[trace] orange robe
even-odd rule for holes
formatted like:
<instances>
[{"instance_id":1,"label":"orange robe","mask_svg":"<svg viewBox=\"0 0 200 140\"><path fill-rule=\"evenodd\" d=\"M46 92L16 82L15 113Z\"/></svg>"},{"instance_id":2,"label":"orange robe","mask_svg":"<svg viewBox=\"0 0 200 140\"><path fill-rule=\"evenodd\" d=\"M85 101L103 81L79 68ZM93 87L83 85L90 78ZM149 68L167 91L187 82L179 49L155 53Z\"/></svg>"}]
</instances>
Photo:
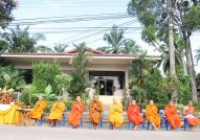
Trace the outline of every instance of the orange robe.
<instances>
[{"instance_id":1,"label":"orange robe","mask_svg":"<svg viewBox=\"0 0 200 140\"><path fill-rule=\"evenodd\" d=\"M123 115L122 117L123 108L122 110L122 105L119 103L115 103L111 105L109 109L109 121L113 126L115 129L119 128L122 124L124 120Z\"/></svg>"},{"instance_id":2,"label":"orange robe","mask_svg":"<svg viewBox=\"0 0 200 140\"><path fill-rule=\"evenodd\" d=\"M43 113L46 106L46 102L43 100L39 101L38 100L35 104L34 108L33 109L29 114L29 116L28 114L29 118L33 119L40 120L41 117Z\"/></svg>"},{"instance_id":3,"label":"orange robe","mask_svg":"<svg viewBox=\"0 0 200 140\"><path fill-rule=\"evenodd\" d=\"M154 105L147 105L145 111L145 116L148 122L152 124L156 127L158 128L160 124L160 120L161 121L158 115L158 111L156 106Z\"/></svg>"},{"instance_id":4,"label":"orange robe","mask_svg":"<svg viewBox=\"0 0 200 140\"><path fill-rule=\"evenodd\" d=\"M52 107L50 113L49 117L47 118L50 120L54 120L61 121L62 120L62 116L65 109L65 105L64 102L55 102Z\"/></svg>"},{"instance_id":5,"label":"orange robe","mask_svg":"<svg viewBox=\"0 0 200 140\"><path fill-rule=\"evenodd\" d=\"M127 111L128 119L128 120L134 124L135 125L140 125L143 121L143 119L140 114L140 107L137 105L130 104Z\"/></svg>"},{"instance_id":6,"label":"orange robe","mask_svg":"<svg viewBox=\"0 0 200 140\"><path fill-rule=\"evenodd\" d=\"M84 110L84 106L82 102L77 101L76 100L73 104L72 108L69 115L68 114L67 120L69 124L70 125L75 127L79 126L82 115Z\"/></svg>"},{"instance_id":7,"label":"orange robe","mask_svg":"<svg viewBox=\"0 0 200 140\"><path fill-rule=\"evenodd\" d=\"M185 112L187 114L191 114L194 116L192 117L186 118L187 121L189 125L193 126L197 126L199 123L199 119L198 118L193 115L195 115L195 111L194 107L188 107L187 111L186 109Z\"/></svg>"},{"instance_id":8,"label":"orange robe","mask_svg":"<svg viewBox=\"0 0 200 140\"><path fill-rule=\"evenodd\" d=\"M99 101L94 101L90 103L89 110L89 119L91 123L99 124L101 117L101 113L103 110L103 106L101 102ZM95 108L96 105L97 108Z\"/></svg>"},{"instance_id":9,"label":"orange robe","mask_svg":"<svg viewBox=\"0 0 200 140\"><path fill-rule=\"evenodd\" d=\"M177 112L177 109L175 105L168 105L165 107L165 111L164 111L166 119L172 128L178 128L181 124L181 120Z\"/></svg>"}]
</instances>

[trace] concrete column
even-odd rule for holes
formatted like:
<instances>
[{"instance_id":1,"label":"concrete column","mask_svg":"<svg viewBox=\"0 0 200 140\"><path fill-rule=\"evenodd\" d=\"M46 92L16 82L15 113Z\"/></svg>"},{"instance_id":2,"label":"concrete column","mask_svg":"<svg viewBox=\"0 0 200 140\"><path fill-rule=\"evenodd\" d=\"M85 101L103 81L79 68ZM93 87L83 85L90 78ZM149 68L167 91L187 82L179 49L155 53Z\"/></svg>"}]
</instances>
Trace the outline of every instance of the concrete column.
<instances>
[{"instance_id":1,"label":"concrete column","mask_svg":"<svg viewBox=\"0 0 200 140\"><path fill-rule=\"evenodd\" d=\"M126 70L125 73L125 87L128 91L128 77L129 79L128 74L128 70Z\"/></svg>"}]
</instances>

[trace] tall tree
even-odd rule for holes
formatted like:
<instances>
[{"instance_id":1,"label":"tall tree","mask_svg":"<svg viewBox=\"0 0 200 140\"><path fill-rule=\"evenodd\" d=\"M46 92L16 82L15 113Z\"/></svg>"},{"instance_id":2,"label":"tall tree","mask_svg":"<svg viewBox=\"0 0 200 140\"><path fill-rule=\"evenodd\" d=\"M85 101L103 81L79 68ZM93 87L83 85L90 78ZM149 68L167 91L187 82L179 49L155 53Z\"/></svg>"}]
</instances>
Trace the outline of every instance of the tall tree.
<instances>
[{"instance_id":1,"label":"tall tree","mask_svg":"<svg viewBox=\"0 0 200 140\"><path fill-rule=\"evenodd\" d=\"M13 10L16 6L17 4L15 0L1 0L0 3L0 27L4 29L5 28L9 25L9 21L10 23L13 19L12 15L11 14Z\"/></svg>"},{"instance_id":2,"label":"tall tree","mask_svg":"<svg viewBox=\"0 0 200 140\"><path fill-rule=\"evenodd\" d=\"M174 9L175 24L178 27L180 34L185 42L185 48L187 64L187 69L188 73L190 76L190 83L192 90L193 96L193 100L194 102L198 102L197 94L196 79L196 74L194 68L194 64L192 50L190 39L192 32L200 29L199 26L200 22L199 17L200 19L200 2L196 0L180 0L175 3L176 7L175 11ZM195 22L194 20L195 18Z\"/></svg>"},{"instance_id":3,"label":"tall tree","mask_svg":"<svg viewBox=\"0 0 200 140\"><path fill-rule=\"evenodd\" d=\"M39 34L34 34L32 37L29 32L29 27L27 27L24 29L20 29L19 25L18 27L17 25L16 29L10 29L11 33L10 33L5 36L5 40L7 44L7 51L12 52L35 52L36 50L36 46L38 41L42 39L46 39L45 38L43 35Z\"/></svg>"},{"instance_id":4,"label":"tall tree","mask_svg":"<svg viewBox=\"0 0 200 140\"><path fill-rule=\"evenodd\" d=\"M123 30L118 28L117 26L113 25L112 29L111 29L110 33L108 33L104 34L103 40L104 39L106 42L107 40L108 46L104 47L102 47L98 48L98 49L106 52L115 54L120 52L121 48L124 44L124 32Z\"/></svg>"},{"instance_id":5,"label":"tall tree","mask_svg":"<svg viewBox=\"0 0 200 140\"><path fill-rule=\"evenodd\" d=\"M190 76L190 82L193 95L193 101L197 103L197 94L195 78L194 64L193 63L191 45L190 41L191 31L195 30L199 27L200 19L199 21L200 13L198 8L199 4L199 0L198 2L194 0L178 0L180 1L172 0L168 0L172 5L172 11L171 13L173 17L173 21L174 33L184 40L185 50L186 54L184 57L184 53L182 53L182 57L186 58L187 69L188 73ZM136 15L141 23L146 27L143 29L143 33L146 33L146 36L148 36L148 41L155 40L153 41L153 45L159 47L163 42L163 36L166 36L164 32L164 34L159 34L159 32L162 32L166 29L168 29L166 25L167 19L169 19L170 15L168 14L166 5L166 1L144 0L146 1L131 0L131 1L128 6L128 12L133 15ZM191 8L190 5L194 5ZM192 26L190 25L193 24Z\"/></svg>"},{"instance_id":6,"label":"tall tree","mask_svg":"<svg viewBox=\"0 0 200 140\"><path fill-rule=\"evenodd\" d=\"M169 55L171 82L173 82L174 83L176 78L175 61L174 47L174 43L173 22L172 11L173 7L172 6L173 4L171 0L164 1L146 0L145 1L131 0L128 5L128 10L129 14L136 16L144 27L143 31L142 32L142 38L148 43L152 45L158 50L165 45L167 45L169 53L167 54ZM176 93L173 87L172 92L172 96L171 96L173 99ZM169 13L169 14L168 18L164 17L163 19L162 16L164 16L166 16L161 13L165 14ZM168 33L168 34L165 33L169 32ZM165 11L164 13L162 12Z\"/></svg>"}]
</instances>

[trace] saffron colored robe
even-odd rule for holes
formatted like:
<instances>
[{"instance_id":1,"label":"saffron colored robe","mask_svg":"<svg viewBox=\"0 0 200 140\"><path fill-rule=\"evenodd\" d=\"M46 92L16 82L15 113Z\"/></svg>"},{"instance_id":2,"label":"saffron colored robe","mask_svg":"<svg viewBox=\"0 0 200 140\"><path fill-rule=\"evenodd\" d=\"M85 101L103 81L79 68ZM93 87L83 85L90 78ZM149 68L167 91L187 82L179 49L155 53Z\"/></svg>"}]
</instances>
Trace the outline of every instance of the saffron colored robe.
<instances>
[{"instance_id":1,"label":"saffron colored robe","mask_svg":"<svg viewBox=\"0 0 200 140\"><path fill-rule=\"evenodd\" d=\"M140 107L137 105L130 104L127 111L128 120L134 124L132 125L140 125L143 121L143 119L140 114Z\"/></svg>"},{"instance_id":2,"label":"saffron colored robe","mask_svg":"<svg viewBox=\"0 0 200 140\"><path fill-rule=\"evenodd\" d=\"M158 111L156 106L154 105L147 105L145 111L145 116L148 122L152 124L157 128L159 127L161 119L160 121L160 119L158 115Z\"/></svg>"},{"instance_id":3,"label":"saffron colored robe","mask_svg":"<svg viewBox=\"0 0 200 140\"><path fill-rule=\"evenodd\" d=\"M120 127L122 124L124 120L123 115L122 117L123 108L122 110L122 105L119 103L115 103L111 105L109 109L109 121L113 126L115 129Z\"/></svg>"},{"instance_id":4,"label":"saffron colored robe","mask_svg":"<svg viewBox=\"0 0 200 140\"><path fill-rule=\"evenodd\" d=\"M74 127L75 127L79 126L82 115L84 110L84 106L82 102L77 101L76 100L73 104L72 108L69 115L68 114L67 120L69 124L70 125Z\"/></svg>"},{"instance_id":5,"label":"saffron colored robe","mask_svg":"<svg viewBox=\"0 0 200 140\"><path fill-rule=\"evenodd\" d=\"M54 120L61 121L62 120L62 116L65 109L65 105L64 102L55 102L52 107L50 113L49 117L47 118L50 120Z\"/></svg>"},{"instance_id":6,"label":"saffron colored robe","mask_svg":"<svg viewBox=\"0 0 200 140\"><path fill-rule=\"evenodd\" d=\"M199 120L196 116L195 118L195 111L194 107L187 107L187 109L185 111L186 114L190 114L193 116L191 117L186 118L187 121L189 125L193 126L197 126L199 124Z\"/></svg>"},{"instance_id":7,"label":"saffron colored robe","mask_svg":"<svg viewBox=\"0 0 200 140\"><path fill-rule=\"evenodd\" d=\"M165 107L164 114L165 112L165 117L168 122L172 128L178 128L181 124L181 120L177 112L177 109L175 105L169 105L169 104Z\"/></svg>"},{"instance_id":8,"label":"saffron colored robe","mask_svg":"<svg viewBox=\"0 0 200 140\"><path fill-rule=\"evenodd\" d=\"M34 108L33 109L29 114L28 117L32 119L40 120L41 117L43 113L46 106L46 102L43 100L39 101L38 100L35 104Z\"/></svg>"},{"instance_id":9,"label":"saffron colored robe","mask_svg":"<svg viewBox=\"0 0 200 140\"><path fill-rule=\"evenodd\" d=\"M103 110L103 106L101 102L99 101L94 101L90 103L89 110L89 119L91 123L99 124L101 117L101 113Z\"/></svg>"}]
</instances>

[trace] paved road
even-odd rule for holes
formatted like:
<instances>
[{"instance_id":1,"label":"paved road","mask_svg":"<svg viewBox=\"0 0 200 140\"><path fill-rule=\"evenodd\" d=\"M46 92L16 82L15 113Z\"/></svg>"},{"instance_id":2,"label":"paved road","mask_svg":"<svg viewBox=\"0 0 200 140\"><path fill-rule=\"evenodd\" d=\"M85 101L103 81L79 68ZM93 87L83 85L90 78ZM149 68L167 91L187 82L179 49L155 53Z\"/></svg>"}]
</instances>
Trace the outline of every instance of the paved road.
<instances>
[{"instance_id":1,"label":"paved road","mask_svg":"<svg viewBox=\"0 0 200 140\"><path fill-rule=\"evenodd\" d=\"M60 128L38 127L22 127L24 126L19 127L6 125L0 125L0 140L200 140L200 132L183 132L185 131L177 132L172 132L162 131L158 132L150 131L139 131L135 132L126 130L118 131L104 130L100 130L94 131L96 130L80 129Z\"/></svg>"}]
</instances>

